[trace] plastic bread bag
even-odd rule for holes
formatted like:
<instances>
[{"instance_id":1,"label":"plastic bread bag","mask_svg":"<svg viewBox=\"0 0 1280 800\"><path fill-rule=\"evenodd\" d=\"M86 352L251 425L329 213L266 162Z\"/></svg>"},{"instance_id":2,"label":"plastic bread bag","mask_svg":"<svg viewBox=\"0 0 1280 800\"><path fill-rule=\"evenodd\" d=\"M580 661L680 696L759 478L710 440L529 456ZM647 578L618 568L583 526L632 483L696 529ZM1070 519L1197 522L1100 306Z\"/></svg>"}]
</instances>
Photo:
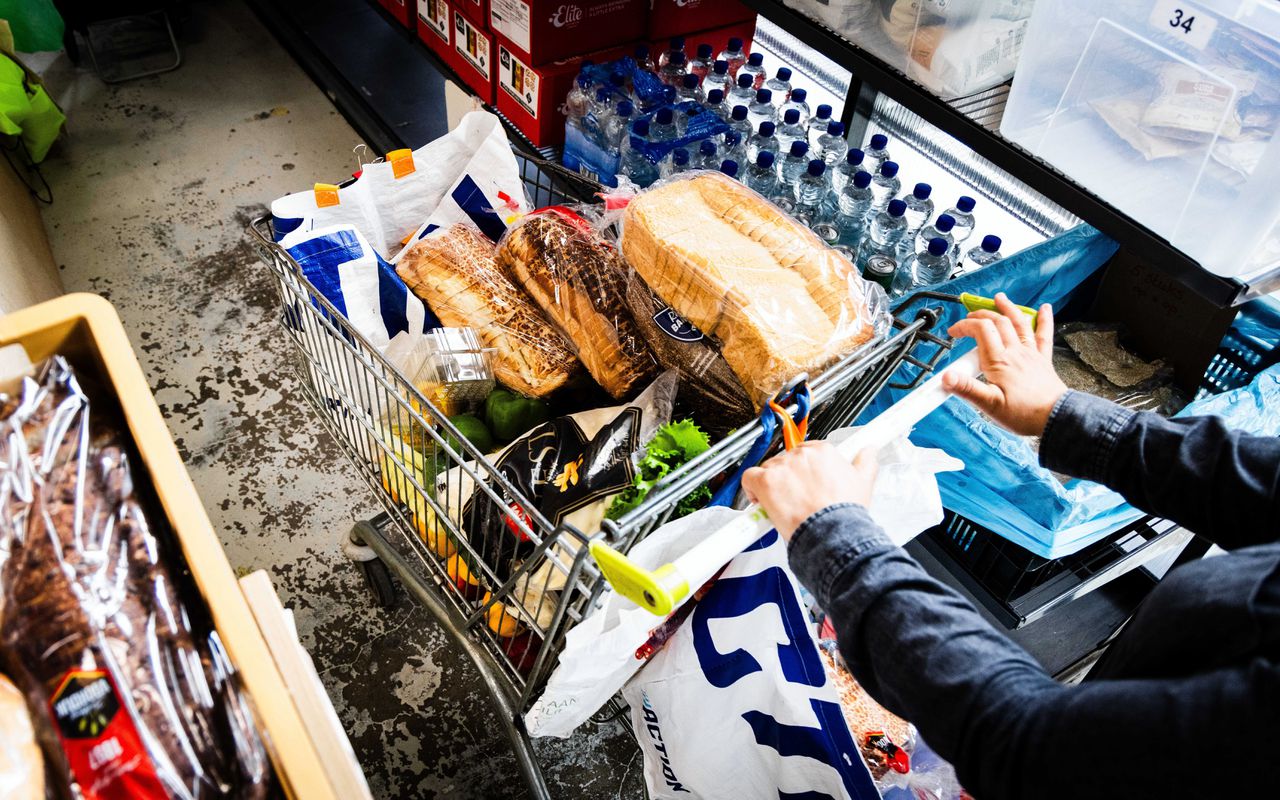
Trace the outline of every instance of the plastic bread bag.
<instances>
[{"instance_id":1,"label":"plastic bread bag","mask_svg":"<svg viewBox=\"0 0 1280 800\"><path fill-rule=\"evenodd\" d=\"M864 763L881 789L906 785L905 775L911 771L911 755L915 748L917 736L914 726L880 706L862 687L845 666L834 640L820 640L818 647L827 676L835 686L845 721L861 752Z\"/></svg>"},{"instance_id":2,"label":"plastic bread bag","mask_svg":"<svg viewBox=\"0 0 1280 800\"><path fill-rule=\"evenodd\" d=\"M156 502L143 473L135 470L121 426L83 390L68 362L55 356L43 364L38 378L25 380L20 396L3 396L2 479L0 483L0 549L9 554L0 571L6 611L0 626L0 657L31 712L55 796L63 798L154 798L265 797L270 788L267 760L252 717L215 635L203 638L197 630L208 626L195 593L182 579L162 516L150 512Z\"/></svg>"},{"instance_id":3,"label":"plastic bread bag","mask_svg":"<svg viewBox=\"0 0 1280 800\"><path fill-rule=\"evenodd\" d=\"M474 227L459 224L438 230L409 247L396 266L397 273L448 327L474 327L485 346L492 349L494 377L507 387L525 396L544 397L564 385L578 371L579 363L571 343L550 321L525 290L516 285L497 263L495 245Z\"/></svg>"},{"instance_id":4,"label":"plastic bread bag","mask_svg":"<svg viewBox=\"0 0 1280 800\"><path fill-rule=\"evenodd\" d=\"M813 378L835 362L888 331L891 321L883 290L863 280L850 260L823 243L813 232L750 189L720 173L698 171L661 182L627 201L622 218L621 250L627 262L671 309L715 342L758 410L788 382L802 373Z\"/></svg>"},{"instance_id":5,"label":"plastic bread bag","mask_svg":"<svg viewBox=\"0 0 1280 800\"><path fill-rule=\"evenodd\" d=\"M0 674L0 768L0 796L9 800L45 800L45 773L44 760L37 742L31 719L23 695L4 675Z\"/></svg>"},{"instance_id":6,"label":"plastic bread bag","mask_svg":"<svg viewBox=\"0 0 1280 800\"><path fill-rule=\"evenodd\" d=\"M500 268L531 296L536 304L564 332L577 348L578 356L597 383L615 400L627 397L658 374L658 366L626 302L626 268L613 246L597 234L588 221L572 210L562 207L551 207L531 213L513 225L499 243L497 257Z\"/></svg>"}]
</instances>

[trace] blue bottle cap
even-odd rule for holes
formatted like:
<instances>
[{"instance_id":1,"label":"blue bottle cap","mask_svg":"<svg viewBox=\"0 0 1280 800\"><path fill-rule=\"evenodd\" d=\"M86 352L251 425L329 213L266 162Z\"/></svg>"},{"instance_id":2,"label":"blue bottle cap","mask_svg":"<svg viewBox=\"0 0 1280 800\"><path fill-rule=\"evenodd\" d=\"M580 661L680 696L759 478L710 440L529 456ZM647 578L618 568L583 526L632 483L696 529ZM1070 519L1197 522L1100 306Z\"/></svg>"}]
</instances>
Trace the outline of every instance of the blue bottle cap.
<instances>
[{"instance_id":1,"label":"blue bottle cap","mask_svg":"<svg viewBox=\"0 0 1280 800\"><path fill-rule=\"evenodd\" d=\"M668 104L674 104L677 97L676 88L668 85L663 87L663 94L664 102Z\"/></svg>"},{"instance_id":2,"label":"blue bottle cap","mask_svg":"<svg viewBox=\"0 0 1280 800\"><path fill-rule=\"evenodd\" d=\"M844 124L838 121L831 121L828 125L826 130L828 135L840 137L844 135Z\"/></svg>"},{"instance_id":3,"label":"blue bottle cap","mask_svg":"<svg viewBox=\"0 0 1280 800\"><path fill-rule=\"evenodd\" d=\"M699 59L704 61L708 59L712 56L712 48L710 44L703 43L703 44L698 45L696 52Z\"/></svg>"},{"instance_id":4,"label":"blue bottle cap","mask_svg":"<svg viewBox=\"0 0 1280 800\"><path fill-rule=\"evenodd\" d=\"M816 109L815 115L819 120L831 118L832 108L829 104L819 104Z\"/></svg>"},{"instance_id":5,"label":"blue bottle cap","mask_svg":"<svg viewBox=\"0 0 1280 800\"><path fill-rule=\"evenodd\" d=\"M728 74L728 62L725 60L716 60L713 64L713 72L720 75Z\"/></svg>"},{"instance_id":6,"label":"blue bottle cap","mask_svg":"<svg viewBox=\"0 0 1280 800\"><path fill-rule=\"evenodd\" d=\"M906 205L904 201L900 199L892 199L887 206L887 211L891 217L900 217L906 212Z\"/></svg>"},{"instance_id":7,"label":"blue bottle cap","mask_svg":"<svg viewBox=\"0 0 1280 800\"><path fill-rule=\"evenodd\" d=\"M757 155L756 164L757 166L763 169L767 169L773 167L775 160L775 156L773 152L769 151L762 151Z\"/></svg>"},{"instance_id":8,"label":"blue bottle cap","mask_svg":"<svg viewBox=\"0 0 1280 800\"><path fill-rule=\"evenodd\" d=\"M728 50L731 52L736 52L741 50L743 46L743 40L738 37L731 37L728 42Z\"/></svg>"},{"instance_id":9,"label":"blue bottle cap","mask_svg":"<svg viewBox=\"0 0 1280 800\"><path fill-rule=\"evenodd\" d=\"M741 143L742 139L741 134L735 130L729 130L724 133L723 136L726 146L731 150L735 148Z\"/></svg>"},{"instance_id":10,"label":"blue bottle cap","mask_svg":"<svg viewBox=\"0 0 1280 800\"><path fill-rule=\"evenodd\" d=\"M790 155L794 157L802 157L807 155L809 148L807 142L799 140L793 141L790 147Z\"/></svg>"},{"instance_id":11,"label":"blue bottle cap","mask_svg":"<svg viewBox=\"0 0 1280 800\"><path fill-rule=\"evenodd\" d=\"M1000 237L995 235L985 235L981 244L982 250L988 253L997 253L1002 245L1002 241Z\"/></svg>"},{"instance_id":12,"label":"blue bottle cap","mask_svg":"<svg viewBox=\"0 0 1280 800\"><path fill-rule=\"evenodd\" d=\"M737 176L738 169L738 165L736 161L731 159L722 161L720 168L720 171L732 178Z\"/></svg>"},{"instance_id":13,"label":"blue bottle cap","mask_svg":"<svg viewBox=\"0 0 1280 800\"><path fill-rule=\"evenodd\" d=\"M609 81L612 87L619 88L625 86L626 81L626 77L623 73L615 72L610 75Z\"/></svg>"},{"instance_id":14,"label":"blue bottle cap","mask_svg":"<svg viewBox=\"0 0 1280 800\"><path fill-rule=\"evenodd\" d=\"M870 145L872 149L882 150L886 148L888 143L888 137L882 134L874 134L870 140Z\"/></svg>"},{"instance_id":15,"label":"blue bottle cap","mask_svg":"<svg viewBox=\"0 0 1280 800\"><path fill-rule=\"evenodd\" d=\"M891 161L886 161L881 165L880 174L887 178L891 178L896 177L900 166L895 162Z\"/></svg>"},{"instance_id":16,"label":"blue bottle cap","mask_svg":"<svg viewBox=\"0 0 1280 800\"><path fill-rule=\"evenodd\" d=\"M609 91L603 88L601 88L596 90L596 98L597 102L607 102L609 99Z\"/></svg>"},{"instance_id":17,"label":"blue bottle cap","mask_svg":"<svg viewBox=\"0 0 1280 800\"><path fill-rule=\"evenodd\" d=\"M629 100L622 100L617 105L617 114L622 117L629 117L634 111L634 106Z\"/></svg>"},{"instance_id":18,"label":"blue bottle cap","mask_svg":"<svg viewBox=\"0 0 1280 800\"><path fill-rule=\"evenodd\" d=\"M940 215L935 223L935 227L939 232L946 233L950 232L954 228L955 220L951 215L945 213Z\"/></svg>"},{"instance_id":19,"label":"blue bottle cap","mask_svg":"<svg viewBox=\"0 0 1280 800\"><path fill-rule=\"evenodd\" d=\"M689 160L689 152L684 148L676 148L672 153L674 165L683 166L687 164Z\"/></svg>"},{"instance_id":20,"label":"blue bottle cap","mask_svg":"<svg viewBox=\"0 0 1280 800\"><path fill-rule=\"evenodd\" d=\"M671 125L674 119L673 110L667 106L657 111L655 117L656 122L661 125Z\"/></svg>"},{"instance_id":21,"label":"blue bottle cap","mask_svg":"<svg viewBox=\"0 0 1280 800\"><path fill-rule=\"evenodd\" d=\"M929 184L921 182L916 184L913 190L913 195L918 199L923 200L928 199L931 193L931 187Z\"/></svg>"},{"instance_id":22,"label":"blue bottle cap","mask_svg":"<svg viewBox=\"0 0 1280 800\"><path fill-rule=\"evenodd\" d=\"M784 115L784 123L790 125L796 125L799 121L799 110L793 108L787 110Z\"/></svg>"},{"instance_id":23,"label":"blue bottle cap","mask_svg":"<svg viewBox=\"0 0 1280 800\"><path fill-rule=\"evenodd\" d=\"M691 118L695 117L703 113L704 109L696 105L692 105L685 110L686 117Z\"/></svg>"},{"instance_id":24,"label":"blue bottle cap","mask_svg":"<svg viewBox=\"0 0 1280 800\"><path fill-rule=\"evenodd\" d=\"M939 237L934 237L929 242L927 248L928 252L934 256L941 256L948 250L948 244L944 239Z\"/></svg>"},{"instance_id":25,"label":"blue bottle cap","mask_svg":"<svg viewBox=\"0 0 1280 800\"><path fill-rule=\"evenodd\" d=\"M685 46L685 38L681 36L674 36L669 39L670 50L683 50Z\"/></svg>"},{"instance_id":26,"label":"blue bottle cap","mask_svg":"<svg viewBox=\"0 0 1280 800\"><path fill-rule=\"evenodd\" d=\"M739 88L749 88L754 84L754 79L752 75L743 73L737 77L737 84Z\"/></svg>"},{"instance_id":27,"label":"blue bottle cap","mask_svg":"<svg viewBox=\"0 0 1280 800\"><path fill-rule=\"evenodd\" d=\"M759 103L772 103L772 91L768 89L762 88L757 90L756 95L756 101Z\"/></svg>"},{"instance_id":28,"label":"blue bottle cap","mask_svg":"<svg viewBox=\"0 0 1280 800\"><path fill-rule=\"evenodd\" d=\"M716 105L722 102L723 98L723 90L719 89L711 89L707 95L707 103L711 105Z\"/></svg>"},{"instance_id":29,"label":"blue bottle cap","mask_svg":"<svg viewBox=\"0 0 1280 800\"><path fill-rule=\"evenodd\" d=\"M860 171L854 174L852 184L858 188L867 188L870 184L873 176L868 172L864 171Z\"/></svg>"},{"instance_id":30,"label":"blue bottle cap","mask_svg":"<svg viewBox=\"0 0 1280 800\"><path fill-rule=\"evenodd\" d=\"M763 54L757 52L749 54L747 63L753 66L761 66L763 59Z\"/></svg>"},{"instance_id":31,"label":"blue bottle cap","mask_svg":"<svg viewBox=\"0 0 1280 800\"><path fill-rule=\"evenodd\" d=\"M745 120L748 115L748 110L746 106L739 105L734 107L732 114L732 119L735 121Z\"/></svg>"},{"instance_id":32,"label":"blue bottle cap","mask_svg":"<svg viewBox=\"0 0 1280 800\"><path fill-rule=\"evenodd\" d=\"M865 153L861 149L855 148L850 148L846 157L847 163L853 166L858 166L862 164L865 158Z\"/></svg>"},{"instance_id":33,"label":"blue bottle cap","mask_svg":"<svg viewBox=\"0 0 1280 800\"><path fill-rule=\"evenodd\" d=\"M776 128L775 122L767 120L761 122L758 129L761 136L768 137L773 136Z\"/></svg>"},{"instance_id":34,"label":"blue bottle cap","mask_svg":"<svg viewBox=\"0 0 1280 800\"><path fill-rule=\"evenodd\" d=\"M970 213L976 205L975 199L969 196L961 196L957 201L956 208L963 213Z\"/></svg>"},{"instance_id":35,"label":"blue bottle cap","mask_svg":"<svg viewBox=\"0 0 1280 800\"><path fill-rule=\"evenodd\" d=\"M784 82L789 82L792 76L792 69L785 67L781 67L777 70L776 75L777 79Z\"/></svg>"},{"instance_id":36,"label":"blue bottle cap","mask_svg":"<svg viewBox=\"0 0 1280 800\"><path fill-rule=\"evenodd\" d=\"M640 119L633 122L632 129L633 134L643 137L648 137L650 130L650 122L646 119Z\"/></svg>"},{"instance_id":37,"label":"blue bottle cap","mask_svg":"<svg viewBox=\"0 0 1280 800\"><path fill-rule=\"evenodd\" d=\"M669 53L668 64L673 64L679 66L685 64L686 60L686 57L683 51Z\"/></svg>"},{"instance_id":38,"label":"blue bottle cap","mask_svg":"<svg viewBox=\"0 0 1280 800\"><path fill-rule=\"evenodd\" d=\"M682 82L684 87L688 89L696 88L700 82L699 77L695 74L688 74L683 77Z\"/></svg>"},{"instance_id":39,"label":"blue bottle cap","mask_svg":"<svg viewBox=\"0 0 1280 800\"><path fill-rule=\"evenodd\" d=\"M699 146L699 153L704 156L714 156L716 152L716 147L715 143L709 140L703 140Z\"/></svg>"},{"instance_id":40,"label":"blue bottle cap","mask_svg":"<svg viewBox=\"0 0 1280 800\"><path fill-rule=\"evenodd\" d=\"M802 88L797 88L792 90L790 100L797 103L804 103L807 97L807 91Z\"/></svg>"},{"instance_id":41,"label":"blue bottle cap","mask_svg":"<svg viewBox=\"0 0 1280 800\"><path fill-rule=\"evenodd\" d=\"M644 61L649 59L650 53L650 48L646 45L641 44L636 46L634 50L634 57L636 61ZM584 68L588 62L584 60L583 64Z\"/></svg>"},{"instance_id":42,"label":"blue bottle cap","mask_svg":"<svg viewBox=\"0 0 1280 800\"><path fill-rule=\"evenodd\" d=\"M819 177L823 175L826 165L823 160L815 159L810 161L807 168L807 172L810 176Z\"/></svg>"}]
</instances>

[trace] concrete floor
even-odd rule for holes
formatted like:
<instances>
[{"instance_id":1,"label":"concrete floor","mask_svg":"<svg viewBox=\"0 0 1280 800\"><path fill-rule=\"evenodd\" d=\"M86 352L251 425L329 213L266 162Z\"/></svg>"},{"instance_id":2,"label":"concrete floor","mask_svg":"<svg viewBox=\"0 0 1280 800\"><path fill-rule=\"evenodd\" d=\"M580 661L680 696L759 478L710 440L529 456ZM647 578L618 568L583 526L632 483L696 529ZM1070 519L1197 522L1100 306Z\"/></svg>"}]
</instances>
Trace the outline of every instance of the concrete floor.
<instances>
[{"instance_id":1,"label":"concrete floor","mask_svg":"<svg viewBox=\"0 0 1280 800\"><path fill-rule=\"evenodd\" d=\"M197 3L183 33L184 64L177 72L110 87L61 58L46 73L47 82L69 116L68 135L44 167L56 199L43 216L66 289L100 293L117 305L163 411L233 565L240 573L268 569L285 604L294 607L303 644L310 650L377 797L471 798L522 797L525 792L474 669L426 614L404 599L389 613L375 609L357 571L339 552L338 541L354 520L374 514L374 500L304 403L291 370L289 345L279 329L276 291L245 237L245 224L273 198L320 180L336 180L354 170L358 137L240 1ZM564 741L540 742L541 761L558 796L605 798L640 795L639 753L617 722Z\"/></svg>"}]
</instances>

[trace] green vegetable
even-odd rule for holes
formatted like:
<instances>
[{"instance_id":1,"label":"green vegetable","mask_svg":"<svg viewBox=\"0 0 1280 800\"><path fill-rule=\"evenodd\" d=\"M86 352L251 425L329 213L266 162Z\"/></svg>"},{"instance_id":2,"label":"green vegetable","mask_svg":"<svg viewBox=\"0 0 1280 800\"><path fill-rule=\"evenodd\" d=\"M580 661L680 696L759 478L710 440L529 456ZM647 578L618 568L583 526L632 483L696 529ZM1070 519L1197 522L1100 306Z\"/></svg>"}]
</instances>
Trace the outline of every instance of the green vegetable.
<instances>
[{"instance_id":1,"label":"green vegetable","mask_svg":"<svg viewBox=\"0 0 1280 800\"><path fill-rule=\"evenodd\" d=\"M633 485L615 496L606 512L606 517L615 520L637 507L657 484L673 471L708 450L710 446L709 437L691 420L685 419L668 423L660 428L647 446L645 455L641 458ZM711 500L711 492L707 484L702 484L678 502L672 518L682 517L706 505Z\"/></svg>"},{"instance_id":2,"label":"green vegetable","mask_svg":"<svg viewBox=\"0 0 1280 800\"><path fill-rule=\"evenodd\" d=\"M494 437L483 421L472 413L451 416L449 420L467 440L483 453L490 453L495 447ZM445 441L456 451L460 451L459 445L450 435Z\"/></svg>"},{"instance_id":3,"label":"green vegetable","mask_svg":"<svg viewBox=\"0 0 1280 800\"><path fill-rule=\"evenodd\" d=\"M492 391L485 401L483 413L484 420L497 440L504 442L513 441L537 426L551 419L551 412L545 402L535 398L527 398L505 389L498 388Z\"/></svg>"}]
</instances>

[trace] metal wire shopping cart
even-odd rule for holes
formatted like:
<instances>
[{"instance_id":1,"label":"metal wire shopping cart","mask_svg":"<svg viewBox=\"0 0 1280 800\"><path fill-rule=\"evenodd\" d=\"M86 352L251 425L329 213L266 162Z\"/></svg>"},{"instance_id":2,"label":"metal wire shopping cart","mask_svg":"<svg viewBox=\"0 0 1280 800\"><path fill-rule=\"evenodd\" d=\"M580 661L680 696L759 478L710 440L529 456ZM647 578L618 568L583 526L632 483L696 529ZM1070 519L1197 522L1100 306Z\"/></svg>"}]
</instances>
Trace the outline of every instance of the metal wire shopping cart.
<instances>
[{"instance_id":1,"label":"metal wire shopping cart","mask_svg":"<svg viewBox=\"0 0 1280 800\"><path fill-rule=\"evenodd\" d=\"M740 463L761 430L759 420L736 430L706 453L677 470L636 509L597 532L550 524L403 375L398 373L303 276L298 264L273 241L269 215L252 221L249 236L272 271L281 300L283 332L294 345L296 365L306 397L386 510L375 519L355 525L351 538L378 556L360 564L381 602L388 602L394 590L390 573L439 621L477 666L494 701L532 797L550 797L520 720L553 671L567 631L589 612L607 587L588 551L588 542L603 537L622 553L669 519L677 504L691 489ZM945 350L946 342L930 332L938 317L928 308L909 321L896 321L890 334L847 357L811 382L810 434L816 438L851 422L906 360L927 371ZM589 200L600 187L555 164L516 151L531 202L537 206ZM932 358L920 360L912 353L920 343L931 343ZM497 537L477 535L477 520L483 531L498 531Z\"/></svg>"}]
</instances>

